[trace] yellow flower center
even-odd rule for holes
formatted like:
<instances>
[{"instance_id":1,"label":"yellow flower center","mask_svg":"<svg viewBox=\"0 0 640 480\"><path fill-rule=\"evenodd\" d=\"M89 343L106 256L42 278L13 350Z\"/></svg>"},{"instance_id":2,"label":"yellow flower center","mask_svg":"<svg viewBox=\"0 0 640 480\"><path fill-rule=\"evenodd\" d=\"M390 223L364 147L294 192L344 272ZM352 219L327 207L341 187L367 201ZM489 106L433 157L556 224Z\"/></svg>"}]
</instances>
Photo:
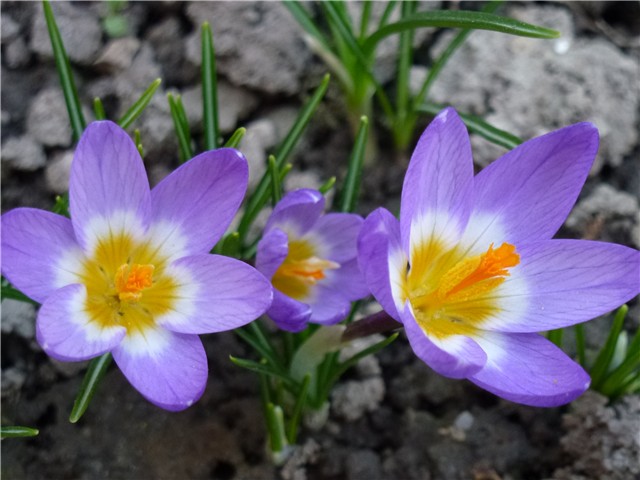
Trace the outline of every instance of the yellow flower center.
<instances>
[{"instance_id":1,"label":"yellow flower center","mask_svg":"<svg viewBox=\"0 0 640 480\"><path fill-rule=\"evenodd\" d=\"M289 241L289 250L287 256L274 275L272 279L273 286L284 294L297 300L302 300L308 296L310 287L314 285L319 281L325 278L325 271L340 268L339 264L335 262L317 257L315 250L309 242L302 240Z\"/></svg>"},{"instance_id":2,"label":"yellow flower center","mask_svg":"<svg viewBox=\"0 0 640 480\"><path fill-rule=\"evenodd\" d=\"M518 265L520 260L514 245L504 243L495 250L492 243L486 252L476 256L455 260L455 249L445 253L433 262L431 270L420 264L418 270L422 275L412 275L410 270L407 279L407 294L417 320L424 330L437 337L444 337L457 334L470 334L487 318L498 309L495 299L491 294L510 274L509 269ZM429 256L422 254L422 259Z\"/></svg>"},{"instance_id":3,"label":"yellow flower center","mask_svg":"<svg viewBox=\"0 0 640 480\"><path fill-rule=\"evenodd\" d=\"M148 243L140 243L125 233L119 234L111 233L97 244L93 256L87 260L83 266L80 281L87 287L87 298L84 308L87 315L98 327L105 328L117 325L125 326L129 333L140 332L155 327L155 318L172 310L178 297L178 281L166 272L167 258L163 256L157 248Z\"/></svg>"}]
</instances>

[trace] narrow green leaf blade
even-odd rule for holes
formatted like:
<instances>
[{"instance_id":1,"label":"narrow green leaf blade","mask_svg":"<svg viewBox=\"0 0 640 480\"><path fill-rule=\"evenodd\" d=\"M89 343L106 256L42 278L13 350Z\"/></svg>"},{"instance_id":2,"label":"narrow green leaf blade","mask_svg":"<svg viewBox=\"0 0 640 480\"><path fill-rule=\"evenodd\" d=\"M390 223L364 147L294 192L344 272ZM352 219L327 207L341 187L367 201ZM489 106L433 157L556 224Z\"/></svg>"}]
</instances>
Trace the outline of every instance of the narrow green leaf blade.
<instances>
[{"instance_id":1,"label":"narrow green leaf blade","mask_svg":"<svg viewBox=\"0 0 640 480\"><path fill-rule=\"evenodd\" d=\"M251 360L235 357L230 355L231 362L240 367L262 374L278 378L293 388L298 389L300 384L284 373L272 368L269 366Z\"/></svg>"},{"instance_id":2,"label":"narrow green leaf blade","mask_svg":"<svg viewBox=\"0 0 640 480\"><path fill-rule=\"evenodd\" d=\"M590 372L592 379L592 388L598 391L606 377L615 349L628 309L627 305L622 305L616 312L614 318L609 334L604 346L599 353Z\"/></svg>"},{"instance_id":3,"label":"narrow green leaf blade","mask_svg":"<svg viewBox=\"0 0 640 480\"><path fill-rule=\"evenodd\" d=\"M125 113L118 121L118 124L124 129L128 128L142 113L151 100L156 91L161 84L162 80L158 78L151 83L149 87L145 90L141 96Z\"/></svg>"},{"instance_id":4,"label":"narrow green leaf blade","mask_svg":"<svg viewBox=\"0 0 640 480\"><path fill-rule=\"evenodd\" d=\"M237 148L245 134L246 134L246 129L247 128L241 127L237 129L227 141L224 145L225 148Z\"/></svg>"},{"instance_id":5,"label":"narrow green leaf blade","mask_svg":"<svg viewBox=\"0 0 640 480\"><path fill-rule=\"evenodd\" d=\"M16 300L27 303L30 303L37 306L41 304L33 300L11 285L8 280L2 277L1 284L1 299L11 299Z\"/></svg>"},{"instance_id":6,"label":"narrow green leaf blade","mask_svg":"<svg viewBox=\"0 0 640 480\"><path fill-rule=\"evenodd\" d=\"M60 79L72 129L74 141L79 140L86 125L69 61L59 30L56 23L52 8L48 0L44 0L43 3L44 14L51 42L56 66Z\"/></svg>"},{"instance_id":7,"label":"narrow green leaf blade","mask_svg":"<svg viewBox=\"0 0 640 480\"><path fill-rule=\"evenodd\" d=\"M282 168L291 152L298 141L316 109L324 96L328 87L330 77L327 73L323 79L301 111L293 125L275 153L278 167ZM244 214L240 222L238 229L243 242L249 229L256 217L268 200L270 185L270 177L267 173L261 180L255 190L249 198L246 205Z\"/></svg>"},{"instance_id":8,"label":"narrow green leaf blade","mask_svg":"<svg viewBox=\"0 0 640 480\"><path fill-rule=\"evenodd\" d=\"M324 195L331 190L334 186L336 182L336 177L332 176L322 185L320 186L318 190Z\"/></svg>"},{"instance_id":9,"label":"narrow green leaf blade","mask_svg":"<svg viewBox=\"0 0 640 480\"><path fill-rule=\"evenodd\" d=\"M304 407L307 401L307 394L311 379L310 375L306 375L303 380L300 392L297 397L293 412L291 416L287 430L287 439L290 444L295 444L296 442L298 430Z\"/></svg>"},{"instance_id":10,"label":"narrow green leaf blade","mask_svg":"<svg viewBox=\"0 0 640 480\"><path fill-rule=\"evenodd\" d=\"M396 22L386 25L369 36L362 46L363 53L366 55L373 51L381 40L391 35L407 30L426 27L457 28L488 30L519 36L546 39L558 38L561 33L555 30L530 24L506 17L484 12L464 11L447 11L420 12Z\"/></svg>"},{"instance_id":11,"label":"narrow green leaf blade","mask_svg":"<svg viewBox=\"0 0 640 480\"><path fill-rule=\"evenodd\" d=\"M351 155L348 169L340 199L340 210L343 212L353 212L356 208L362 175L362 171L364 160L364 156L366 148L368 131L368 120L366 116L360 118L360 124Z\"/></svg>"},{"instance_id":12,"label":"narrow green leaf blade","mask_svg":"<svg viewBox=\"0 0 640 480\"><path fill-rule=\"evenodd\" d=\"M458 114L465 124L471 133L477 134L489 141L495 144L508 149L512 149L523 143L522 139L506 131L500 129L490 124L479 117L469 114L458 112ZM431 103L424 103L417 108L417 111L434 115L436 115L447 106Z\"/></svg>"},{"instance_id":13,"label":"narrow green leaf blade","mask_svg":"<svg viewBox=\"0 0 640 480\"><path fill-rule=\"evenodd\" d=\"M171 114L174 124L174 129L178 138L181 157L183 163L192 158L193 154L191 147L191 137L188 128L188 124L185 125L184 117L181 111L181 102L179 102L179 97L169 93L167 96L170 107Z\"/></svg>"},{"instance_id":14,"label":"narrow green leaf blade","mask_svg":"<svg viewBox=\"0 0 640 480\"><path fill-rule=\"evenodd\" d=\"M219 129L218 116L217 81L217 77L215 57L215 52L211 28L208 22L202 24L201 33L202 65L201 69L202 85L203 114L205 149L210 150L218 148Z\"/></svg>"},{"instance_id":15,"label":"narrow green leaf blade","mask_svg":"<svg viewBox=\"0 0 640 480\"><path fill-rule=\"evenodd\" d=\"M278 168L276 163L276 159L273 155L269 155L268 160L268 171L271 177L271 183L272 203L274 207L279 202L282 197L282 188Z\"/></svg>"},{"instance_id":16,"label":"narrow green leaf blade","mask_svg":"<svg viewBox=\"0 0 640 480\"><path fill-rule=\"evenodd\" d=\"M100 384L100 383L112 361L112 357L109 352L99 357L93 359L90 363L74 403L69 419L70 423L75 423L80 419L87 409Z\"/></svg>"},{"instance_id":17,"label":"narrow green leaf blade","mask_svg":"<svg viewBox=\"0 0 640 480\"><path fill-rule=\"evenodd\" d=\"M39 430L34 428L22 426L2 426L0 429L0 438L8 438L31 437L39 435Z\"/></svg>"},{"instance_id":18,"label":"narrow green leaf blade","mask_svg":"<svg viewBox=\"0 0 640 480\"><path fill-rule=\"evenodd\" d=\"M93 102L94 114L95 114L96 120L104 120L106 119L106 115L103 104L100 98L99 97L95 97Z\"/></svg>"}]
</instances>

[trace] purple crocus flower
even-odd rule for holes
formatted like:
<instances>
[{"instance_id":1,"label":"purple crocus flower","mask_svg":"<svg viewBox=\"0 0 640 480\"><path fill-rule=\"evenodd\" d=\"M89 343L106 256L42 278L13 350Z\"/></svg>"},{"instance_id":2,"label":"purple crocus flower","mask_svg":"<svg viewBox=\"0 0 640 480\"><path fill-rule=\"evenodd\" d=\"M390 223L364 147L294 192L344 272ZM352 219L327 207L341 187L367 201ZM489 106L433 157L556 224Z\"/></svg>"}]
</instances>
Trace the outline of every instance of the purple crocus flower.
<instances>
[{"instance_id":1,"label":"purple crocus flower","mask_svg":"<svg viewBox=\"0 0 640 480\"><path fill-rule=\"evenodd\" d=\"M282 330L299 331L305 328L308 322L328 325L337 323L348 315L351 302L364 297L369 293L359 270L357 260L357 239L363 220L359 215L344 213L330 213L323 215L324 197L319 191L308 189L300 189L288 193L275 207L266 225L263 237L257 247L256 268L272 281L274 288L274 301L267 314Z\"/></svg>"},{"instance_id":2,"label":"purple crocus flower","mask_svg":"<svg viewBox=\"0 0 640 480\"><path fill-rule=\"evenodd\" d=\"M423 134L411 158L402 191L400 221L382 207L367 216L359 238L359 261L367 283L384 310L403 325L415 354L437 372L451 378L464 378L505 399L533 406L557 406L571 401L587 389L591 380L585 371L538 332L570 326L608 312L637 295L640 289L640 252L624 246L591 241L551 239L570 211L587 176L598 147L598 130L590 123L579 123L528 141L497 160L474 177L471 149L466 128L454 110L449 107L437 116Z\"/></svg>"},{"instance_id":3,"label":"purple crocus flower","mask_svg":"<svg viewBox=\"0 0 640 480\"><path fill-rule=\"evenodd\" d=\"M205 388L208 371L206 355L198 334L229 330L245 325L265 312L272 300L272 288L262 274L240 261L208 253L229 225L242 200L247 186L248 170L246 159L234 149L222 149L201 154L176 170L151 191L140 155L128 135L111 121L90 123L80 140L72 164L69 195L71 219L45 211L26 208L15 209L2 216L2 272L12 284L42 305L37 318L37 340L47 354L61 361L80 361L111 352L115 361L132 385L153 403L168 410L181 411L200 398Z\"/></svg>"}]
</instances>

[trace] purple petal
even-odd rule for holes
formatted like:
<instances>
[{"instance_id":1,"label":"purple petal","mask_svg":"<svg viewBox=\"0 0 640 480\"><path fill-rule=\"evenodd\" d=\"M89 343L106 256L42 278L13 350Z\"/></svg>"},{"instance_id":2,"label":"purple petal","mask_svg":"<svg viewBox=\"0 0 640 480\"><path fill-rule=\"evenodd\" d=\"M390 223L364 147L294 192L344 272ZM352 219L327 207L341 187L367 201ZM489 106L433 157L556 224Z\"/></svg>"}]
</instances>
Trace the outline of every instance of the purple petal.
<instances>
[{"instance_id":1,"label":"purple petal","mask_svg":"<svg viewBox=\"0 0 640 480\"><path fill-rule=\"evenodd\" d=\"M123 326L103 327L97 322L88 317L85 311L86 291L84 285L74 284L60 289L50 296L44 303L39 311L36 326L36 333L37 341L48 355L58 360L65 361L77 361L86 360L103 354L118 346L126 334L126 330Z\"/></svg>"},{"instance_id":2,"label":"purple petal","mask_svg":"<svg viewBox=\"0 0 640 480\"><path fill-rule=\"evenodd\" d=\"M403 305L404 287L404 280L407 268L407 259L402 247L400 239L400 226L398 220L384 208L378 208L365 219L358 241L358 264L369 289L385 311L396 320L400 321L398 310Z\"/></svg>"},{"instance_id":3,"label":"purple petal","mask_svg":"<svg viewBox=\"0 0 640 480\"><path fill-rule=\"evenodd\" d=\"M237 211L245 195L248 179L248 167L246 159L237 150L226 148L201 153L180 167L158 184L151 192L152 204L152 235L163 238L165 248L173 258L196 254L208 253L225 232Z\"/></svg>"},{"instance_id":4,"label":"purple petal","mask_svg":"<svg viewBox=\"0 0 640 480\"><path fill-rule=\"evenodd\" d=\"M180 280L179 292L173 304L175 310L156 319L157 323L174 332L189 334L213 333L238 328L254 320L264 313L272 303L272 288L270 282L254 268L239 260L217 255L197 255L182 258L174 262L170 268Z\"/></svg>"},{"instance_id":5,"label":"purple petal","mask_svg":"<svg viewBox=\"0 0 640 480\"><path fill-rule=\"evenodd\" d=\"M504 231L502 241L513 243L550 239L564 222L585 181L598 149L598 132L591 123L580 123L550 133L526 142L494 162L479 173L475 180L476 200L472 217L481 217L481 221L475 220L471 223L481 223L478 227L479 233L496 221L501 224Z\"/></svg>"},{"instance_id":6,"label":"purple petal","mask_svg":"<svg viewBox=\"0 0 640 480\"><path fill-rule=\"evenodd\" d=\"M265 232L277 227L289 234L293 234L298 237L303 236L319 219L324 209L324 205L325 201L323 195L318 191L310 189L300 189L290 192L282 198L275 207L265 227Z\"/></svg>"},{"instance_id":7,"label":"purple petal","mask_svg":"<svg viewBox=\"0 0 640 480\"><path fill-rule=\"evenodd\" d=\"M487 356L480 346L471 338L460 335L455 335L442 339L430 338L417 323L408 305L402 314L402 319L408 339L415 354L437 373L450 378L466 378L480 370L487 360Z\"/></svg>"},{"instance_id":8,"label":"purple petal","mask_svg":"<svg viewBox=\"0 0 640 480\"><path fill-rule=\"evenodd\" d=\"M350 311L351 307L351 303L340 291L318 285L314 289L313 299L310 303L312 312L308 322L326 325L331 325L337 323L346 318Z\"/></svg>"},{"instance_id":9,"label":"purple petal","mask_svg":"<svg viewBox=\"0 0 640 480\"><path fill-rule=\"evenodd\" d=\"M369 289L360 270L357 259L353 259L340 265L338 269L325 271L325 279L322 280L321 285L324 287L329 288L339 293L349 301L355 301L363 298L370 294Z\"/></svg>"},{"instance_id":10,"label":"purple petal","mask_svg":"<svg viewBox=\"0 0 640 480\"><path fill-rule=\"evenodd\" d=\"M144 334L128 335L117 349L113 350L113 357L127 379L148 401L169 411L179 411L187 408L200 398L206 386L208 371L207 358L201 341L197 335L187 335L174 333L161 329L145 330Z\"/></svg>"},{"instance_id":11,"label":"purple petal","mask_svg":"<svg viewBox=\"0 0 640 480\"><path fill-rule=\"evenodd\" d=\"M511 401L531 406L552 407L568 403L583 393L589 387L590 379L587 373L551 342L537 334L505 334L494 332L482 332L475 339L487 353L488 359L484 368L469 378L472 382L496 395Z\"/></svg>"},{"instance_id":12,"label":"purple petal","mask_svg":"<svg viewBox=\"0 0 640 480\"><path fill-rule=\"evenodd\" d=\"M329 213L321 217L315 224L312 229L307 235L314 237L314 243L321 250L318 255L322 258L341 263L357 258L357 239L361 228L363 224L363 219L359 215L344 213Z\"/></svg>"},{"instance_id":13,"label":"purple petal","mask_svg":"<svg viewBox=\"0 0 640 480\"><path fill-rule=\"evenodd\" d=\"M31 298L42 303L59 288L79 281L78 271L81 267L84 256L76 241L71 221L64 217L38 209L19 208L2 215L2 273L13 285Z\"/></svg>"},{"instance_id":14,"label":"purple petal","mask_svg":"<svg viewBox=\"0 0 640 480\"><path fill-rule=\"evenodd\" d=\"M482 329L522 333L551 330L583 322L608 312L631 299L640 293L640 252L622 245L580 240L551 240L521 247L519 250L521 261L504 283L504 296L498 300L501 310L496 316L481 325Z\"/></svg>"},{"instance_id":15,"label":"purple petal","mask_svg":"<svg viewBox=\"0 0 640 480\"><path fill-rule=\"evenodd\" d=\"M280 266L286 258L288 253L288 235L278 228L274 228L263 235L258 244L256 256L256 269L262 273L266 278L271 279Z\"/></svg>"},{"instance_id":16,"label":"purple petal","mask_svg":"<svg viewBox=\"0 0 640 480\"><path fill-rule=\"evenodd\" d=\"M473 193L473 163L469 137L465 126L453 108L446 108L434 119L422 135L412 155L403 185L400 218L402 243L406 252L410 253L410 245L414 246L423 241L428 241L434 237L456 242L466 225L472 207Z\"/></svg>"},{"instance_id":17,"label":"purple petal","mask_svg":"<svg viewBox=\"0 0 640 480\"><path fill-rule=\"evenodd\" d=\"M272 319L280 329L293 332L301 331L305 328L311 314L311 307L308 305L293 299L274 289L273 292L273 302L267 313L268 317Z\"/></svg>"},{"instance_id":18,"label":"purple petal","mask_svg":"<svg viewBox=\"0 0 640 480\"><path fill-rule=\"evenodd\" d=\"M128 224L135 223L138 230L147 228L150 209L150 193L148 181L142 160L135 145L125 131L111 121L92 122L85 130L76 149L71 170L69 194L70 212L77 240L86 252L91 252L103 229L114 232L119 232L127 228Z\"/></svg>"}]
</instances>

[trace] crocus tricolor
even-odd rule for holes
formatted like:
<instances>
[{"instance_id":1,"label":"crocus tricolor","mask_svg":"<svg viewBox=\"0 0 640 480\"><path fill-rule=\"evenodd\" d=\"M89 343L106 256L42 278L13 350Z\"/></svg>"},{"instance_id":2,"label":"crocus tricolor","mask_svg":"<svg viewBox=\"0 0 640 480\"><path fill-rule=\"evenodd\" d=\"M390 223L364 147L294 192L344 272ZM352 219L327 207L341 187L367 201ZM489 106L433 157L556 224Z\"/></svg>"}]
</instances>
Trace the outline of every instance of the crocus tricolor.
<instances>
[{"instance_id":1,"label":"crocus tricolor","mask_svg":"<svg viewBox=\"0 0 640 480\"><path fill-rule=\"evenodd\" d=\"M112 122L103 121L90 124L78 144L72 165L69 194L71 219L45 211L26 208L15 209L2 216L2 272L15 287L42 304L36 321L37 341L50 356L63 361L85 360L110 352L125 376L150 402L169 410L182 410L198 399L204 391L208 370L204 348L197 334L224 331L245 325L265 312L272 300L272 289L268 281L251 266L233 259L208 254L229 225L245 194L249 172L246 160L237 150L223 149L202 153L183 165L150 190L143 163L134 144L126 133Z\"/></svg>"},{"instance_id":2,"label":"crocus tricolor","mask_svg":"<svg viewBox=\"0 0 640 480\"><path fill-rule=\"evenodd\" d=\"M438 373L453 378L466 378L504 399L535 406L554 406L569 402L585 391L591 381L586 372L538 332L570 326L607 312L636 296L640 290L640 252L625 246L591 241L552 239L570 211L587 176L598 149L598 132L592 124L582 122L525 142L474 176L472 156L467 130L454 110L449 107L437 116L422 135L411 158L403 187L399 221L383 207L368 215L359 238L359 262L369 288L387 313L403 324L414 353Z\"/></svg>"},{"instance_id":3,"label":"crocus tricolor","mask_svg":"<svg viewBox=\"0 0 640 480\"><path fill-rule=\"evenodd\" d=\"M300 189L288 193L274 208L265 228L263 237L258 245L255 267L271 280L274 287L274 301L267 314L282 330L297 331L305 328L308 322L328 325L337 323L348 315L351 302L369 294L357 265L357 239L363 220L359 215L344 213L330 213L323 215L324 197L319 191L308 189Z\"/></svg>"}]
</instances>

